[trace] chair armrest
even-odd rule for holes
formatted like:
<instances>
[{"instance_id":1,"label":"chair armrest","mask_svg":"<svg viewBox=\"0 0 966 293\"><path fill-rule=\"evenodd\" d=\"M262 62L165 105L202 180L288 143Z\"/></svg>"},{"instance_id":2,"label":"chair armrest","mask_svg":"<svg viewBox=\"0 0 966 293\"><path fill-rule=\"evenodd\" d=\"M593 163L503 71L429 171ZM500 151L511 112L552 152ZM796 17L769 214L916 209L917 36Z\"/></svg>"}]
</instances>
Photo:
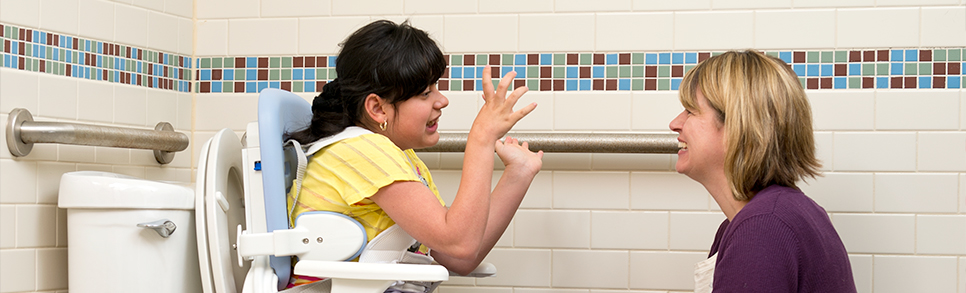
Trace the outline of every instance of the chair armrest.
<instances>
[{"instance_id":1,"label":"chair armrest","mask_svg":"<svg viewBox=\"0 0 966 293\"><path fill-rule=\"evenodd\" d=\"M450 276L457 276L478 278L482 278L491 277L495 276L497 271L496 266L490 263L483 262L475 269L467 275L463 276L451 271L449 272Z\"/></svg>"},{"instance_id":2,"label":"chair armrest","mask_svg":"<svg viewBox=\"0 0 966 293\"><path fill-rule=\"evenodd\" d=\"M300 275L322 277L327 277L337 279L383 280L424 281L445 281L449 279L449 275L448 271L444 266L436 265L400 264L323 261L301 260L295 265L295 273Z\"/></svg>"}]
</instances>

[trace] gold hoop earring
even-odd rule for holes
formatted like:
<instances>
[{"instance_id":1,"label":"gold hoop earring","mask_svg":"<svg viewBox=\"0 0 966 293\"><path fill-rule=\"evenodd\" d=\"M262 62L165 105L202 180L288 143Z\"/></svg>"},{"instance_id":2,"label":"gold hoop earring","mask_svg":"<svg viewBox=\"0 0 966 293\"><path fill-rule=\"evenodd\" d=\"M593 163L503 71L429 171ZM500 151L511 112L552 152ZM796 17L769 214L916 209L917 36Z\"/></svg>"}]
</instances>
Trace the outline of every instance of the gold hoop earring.
<instances>
[{"instance_id":1,"label":"gold hoop earring","mask_svg":"<svg viewBox=\"0 0 966 293\"><path fill-rule=\"evenodd\" d=\"M378 125L382 131L385 131L388 125L388 121L387 120Z\"/></svg>"}]
</instances>

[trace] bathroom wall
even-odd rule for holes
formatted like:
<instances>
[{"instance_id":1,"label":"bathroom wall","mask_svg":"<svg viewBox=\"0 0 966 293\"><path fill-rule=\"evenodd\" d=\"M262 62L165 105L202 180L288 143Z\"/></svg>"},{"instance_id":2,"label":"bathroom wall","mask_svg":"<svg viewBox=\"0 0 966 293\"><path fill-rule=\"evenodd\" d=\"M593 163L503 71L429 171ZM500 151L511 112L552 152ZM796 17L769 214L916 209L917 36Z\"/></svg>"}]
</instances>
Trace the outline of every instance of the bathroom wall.
<instances>
[{"instance_id":1,"label":"bathroom wall","mask_svg":"<svg viewBox=\"0 0 966 293\"><path fill-rule=\"evenodd\" d=\"M15 108L26 108L36 121L56 121L152 130L158 122L170 122L178 132L192 134L193 101L188 88L190 70L187 65L193 51L193 2L189 0L142 1L52 0L27 1L1 0L0 8L0 122L5 129L9 112ZM80 170L107 171L156 180L192 182L191 149L176 153L173 163L161 165L155 160L152 151L115 148L49 144L35 144L27 157L14 158L8 150L5 135L0 152L0 292L67 292L67 227L66 210L57 208L60 174Z\"/></svg>"},{"instance_id":2,"label":"bathroom wall","mask_svg":"<svg viewBox=\"0 0 966 293\"><path fill-rule=\"evenodd\" d=\"M255 92L264 87L282 87L310 98L333 74L331 63L341 41L355 29L375 19L406 20L430 32L450 59L450 70L440 83L451 102L440 121L442 131L467 131L479 106L480 69L486 64L519 72L517 84L531 89L520 103L538 102L538 108L514 129L523 132L668 132L667 123L682 110L675 92L683 72L713 53L731 49L754 48L787 60L800 76L812 102L819 158L823 161L824 177L801 184L804 190L827 209L849 252L859 292L963 292L966 288L966 97L962 89L963 50L966 45L966 8L961 0L911 1L753 1L731 0L679 1L443 1L421 0L399 1L236 1L198 0L196 53L200 71L195 124L197 142L224 126L239 131L254 117ZM513 223L487 260L499 266L498 277L486 279L458 279L445 283L438 292L685 292L693 290L693 264L705 258L715 230L724 217L702 186L673 171L676 155L546 154L543 172L538 175ZM421 156L434 168L442 192L451 197L458 185L461 155L426 153ZM215 115L232 103L239 115Z\"/></svg>"},{"instance_id":3,"label":"bathroom wall","mask_svg":"<svg viewBox=\"0 0 966 293\"><path fill-rule=\"evenodd\" d=\"M521 132L639 132L668 133L667 124L681 110L675 90L683 72L714 53L730 49L754 48L787 60L799 74L813 105L818 152L825 176L802 184L804 190L827 209L849 251L859 292L966 292L966 96L962 89L966 36L966 4L961 0L742 1L738 0L670 1L634 0L585 1L549 0L518 1L348 0L308 1L207 0L187 1L0 1L4 61L0 67L0 124L12 108L27 107L37 119L149 128L161 120L192 136L192 146L167 166L158 166L148 151L38 144L26 158L13 158L5 148L0 153L0 292L66 292L66 248L64 211L56 208L58 175L72 170L105 170L153 179L191 181L196 158L189 155L221 128L229 128L241 135L247 122L255 120L256 91L266 87L284 88L310 99L334 74L331 62L341 40L358 27L376 19L406 20L430 32L450 59L451 68L440 84L451 101L441 120L442 131L467 131L478 108L479 66L489 64L520 73L517 85L531 88L520 103L537 102L540 106L514 129ZM481 280L453 278L438 292L691 292L693 264L706 257L715 229L724 217L701 186L673 171L676 155L549 154L516 219L487 260L499 266L499 276ZM116 62L104 64L50 59L46 50L7 45L22 42L20 29L97 42ZM461 155L451 153L422 153L449 202L458 185ZM125 48L156 54L132 57ZM90 49L61 48L72 54Z\"/></svg>"}]
</instances>

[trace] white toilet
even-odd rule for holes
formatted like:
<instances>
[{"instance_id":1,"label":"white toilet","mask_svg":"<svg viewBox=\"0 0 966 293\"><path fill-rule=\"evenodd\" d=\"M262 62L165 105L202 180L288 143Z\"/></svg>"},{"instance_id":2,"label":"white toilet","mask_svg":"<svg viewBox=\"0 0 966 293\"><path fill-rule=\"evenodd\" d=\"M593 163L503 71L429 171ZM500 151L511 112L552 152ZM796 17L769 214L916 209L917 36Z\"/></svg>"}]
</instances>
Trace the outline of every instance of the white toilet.
<instances>
[{"instance_id":1,"label":"white toilet","mask_svg":"<svg viewBox=\"0 0 966 293\"><path fill-rule=\"evenodd\" d=\"M232 248L237 230L226 227L245 226L241 164L241 145L238 137L229 131L221 131L201 149L196 186L182 183L151 181L114 173L87 171L65 173L61 179L58 207L67 209L68 235L68 286L71 293L100 292L196 293L216 292L239 292L249 266L247 261L241 268ZM206 201L205 192L213 195Z\"/></svg>"}]
</instances>

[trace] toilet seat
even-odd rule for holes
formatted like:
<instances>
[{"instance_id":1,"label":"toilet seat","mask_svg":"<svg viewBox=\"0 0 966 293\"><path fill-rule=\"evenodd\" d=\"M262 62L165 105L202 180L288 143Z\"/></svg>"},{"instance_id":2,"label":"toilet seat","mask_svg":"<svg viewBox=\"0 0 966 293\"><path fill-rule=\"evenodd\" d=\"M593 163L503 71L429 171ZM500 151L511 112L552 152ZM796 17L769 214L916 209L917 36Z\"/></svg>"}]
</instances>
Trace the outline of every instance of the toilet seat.
<instances>
[{"instance_id":1,"label":"toilet seat","mask_svg":"<svg viewBox=\"0 0 966 293\"><path fill-rule=\"evenodd\" d=\"M241 262L234 250L237 233L246 226L242 172L242 146L238 137L230 129L222 129L201 148L199 163L197 167L195 206L196 229L198 246L199 265L204 293L232 293L241 292L243 282L250 266L250 262Z\"/></svg>"}]
</instances>

